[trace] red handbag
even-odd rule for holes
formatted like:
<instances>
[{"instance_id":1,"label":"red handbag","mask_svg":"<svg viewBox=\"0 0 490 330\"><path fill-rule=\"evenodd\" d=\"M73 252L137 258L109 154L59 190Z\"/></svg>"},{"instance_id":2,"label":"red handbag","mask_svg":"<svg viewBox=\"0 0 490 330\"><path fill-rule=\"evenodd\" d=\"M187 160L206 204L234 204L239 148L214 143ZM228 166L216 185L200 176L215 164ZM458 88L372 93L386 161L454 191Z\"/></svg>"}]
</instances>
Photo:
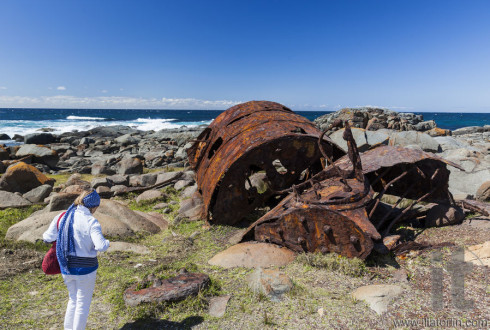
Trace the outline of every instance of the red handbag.
<instances>
[{"instance_id":1,"label":"red handbag","mask_svg":"<svg viewBox=\"0 0 490 330\"><path fill-rule=\"evenodd\" d=\"M42 269L45 274L50 275L60 274L61 272L56 253L56 241L54 241L51 248L50 248L46 254L43 259L42 265ZM67 212L63 212L60 216L57 223L57 228L59 227L59 223L61 219L65 214Z\"/></svg>"}]
</instances>

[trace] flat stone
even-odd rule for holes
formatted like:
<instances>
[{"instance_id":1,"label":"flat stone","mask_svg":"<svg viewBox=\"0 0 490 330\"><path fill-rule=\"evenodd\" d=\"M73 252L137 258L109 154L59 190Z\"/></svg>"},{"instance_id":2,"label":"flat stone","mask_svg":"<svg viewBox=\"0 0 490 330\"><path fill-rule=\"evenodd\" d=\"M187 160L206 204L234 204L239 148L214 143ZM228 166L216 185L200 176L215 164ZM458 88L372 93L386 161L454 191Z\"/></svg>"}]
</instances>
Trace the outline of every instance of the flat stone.
<instances>
[{"instance_id":1,"label":"flat stone","mask_svg":"<svg viewBox=\"0 0 490 330\"><path fill-rule=\"evenodd\" d=\"M263 293L273 301L280 301L285 293L291 290L293 286L293 284L289 277L284 273L280 271L273 269L267 269L257 268L254 272L249 275L247 279L249 286L253 292L258 293Z\"/></svg>"},{"instance_id":2,"label":"flat stone","mask_svg":"<svg viewBox=\"0 0 490 330\"><path fill-rule=\"evenodd\" d=\"M266 243L259 243L245 242L232 246L216 255L208 261L209 264L226 268L238 267L255 268L261 267L264 268L272 266L276 266L279 267L287 265L295 259L295 253L292 251L284 247L279 247L275 245Z\"/></svg>"},{"instance_id":3,"label":"flat stone","mask_svg":"<svg viewBox=\"0 0 490 330\"><path fill-rule=\"evenodd\" d=\"M174 189L179 190L183 189L184 188L193 184L195 182L192 180L184 179L182 180L178 180L174 185Z\"/></svg>"},{"instance_id":4,"label":"flat stone","mask_svg":"<svg viewBox=\"0 0 490 330\"><path fill-rule=\"evenodd\" d=\"M395 285L386 285L382 284L380 285L369 285L360 287L355 290L352 294L353 297L359 300L363 300L368 303L369 307L373 310L378 314L382 314L388 310L388 307L392 300L401 294L403 291L402 287Z\"/></svg>"},{"instance_id":5,"label":"flat stone","mask_svg":"<svg viewBox=\"0 0 490 330\"><path fill-rule=\"evenodd\" d=\"M129 184L130 186L137 187L146 187L151 186L155 184L157 179L157 174L153 173L148 173L150 174L146 174L134 176L130 177Z\"/></svg>"},{"instance_id":6,"label":"flat stone","mask_svg":"<svg viewBox=\"0 0 490 330\"><path fill-rule=\"evenodd\" d=\"M161 303L182 300L191 295L196 295L201 290L205 288L209 285L210 281L209 277L205 274L197 273L188 273L186 272L175 277L163 280L158 284L160 285L138 290L136 290L138 283L134 284L125 291L123 297L127 305L132 306L136 306L145 303Z\"/></svg>"},{"instance_id":7,"label":"flat stone","mask_svg":"<svg viewBox=\"0 0 490 330\"><path fill-rule=\"evenodd\" d=\"M490 241L486 241L485 243L471 246L466 249L464 254L464 258L465 262L470 262L476 265L481 266L485 266L490 267Z\"/></svg>"},{"instance_id":8,"label":"flat stone","mask_svg":"<svg viewBox=\"0 0 490 330\"><path fill-rule=\"evenodd\" d=\"M108 183L112 186L119 185L128 186L129 184L129 176L125 175L114 175L106 177Z\"/></svg>"},{"instance_id":9,"label":"flat stone","mask_svg":"<svg viewBox=\"0 0 490 330\"><path fill-rule=\"evenodd\" d=\"M14 193L9 192L0 190L0 208L13 208L31 205L30 201Z\"/></svg>"},{"instance_id":10,"label":"flat stone","mask_svg":"<svg viewBox=\"0 0 490 330\"><path fill-rule=\"evenodd\" d=\"M102 186L107 187L109 187L109 184L106 178L95 178L91 181L90 185L93 189L97 189L97 188Z\"/></svg>"},{"instance_id":11,"label":"flat stone","mask_svg":"<svg viewBox=\"0 0 490 330\"><path fill-rule=\"evenodd\" d=\"M130 252L138 254L149 254L150 250L145 246L140 245L132 243L124 242L117 242L111 241L108 249L107 252L114 252L118 251L125 252Z\"/></svg>"},{"instance_id":12,"label":"flat stone","mask_svg":"<svg viewBox=\"0 0 490 330\"><path fill-rule=\"evenodd\" d=\"M169 203L160 203L156 204L153 208L154 210L158 210L167 208L169 205Z\"/></svg>"},{"instance_id":13,"label":"flat stone","mask_svg":"<svg viewBox=\"0 0 490 330\"><path fill-rule=\"evenodd\" d=\"M127 186L123 185L116 185L111 187L111 191L117 194L117 193L122 192L127 190Z\"/></svg>"},{"instance_id":14,"label":"flat stone","mask_svg":"<svg viewBox=\"0 0 490 330\"><path fill-rule=\"evenodd\" d=\"M174 172L169 172L159 173L157 176L157 180L155 184L159 184L167 181L176 180L182 176L184 174L181 172L176 171Z\"/></svg>"},{"instance_id":15,"label":"flat stone","mask_svg":"<svg viewBox=\"0 0 490 330\"><path fill-rule=\"evenodd\" d=\"M165 196L165 194L158 190L147 190L141 194L136 198L136 202L138 203L152 201L164 198Z\"/></svg>"},{"instance_id":16,"label":"flat stone","mask_svg":"<svg viewBox=\"0 0 490 330\"><path fill-rule=\"evenodd\" d=\"M135 210L134 212L144 217L156 225L162 230L164 230L168 229L169 225L168 221L165 218L161 213L153 212L146 213L141 211Z\"/></svg>"},{"instance_id":17,"label":"flat stone","mask_svg":"<svg viewBox=\"0 0 490 330\"><path fill-rule=\"evenodd\" d=\"M231 297L231 295L223 295L225 296L214 297L210 298L209 303L209 310L208 312L211 316L220 318L224 316L228 302Z\"/></svg>"}]
</instances>

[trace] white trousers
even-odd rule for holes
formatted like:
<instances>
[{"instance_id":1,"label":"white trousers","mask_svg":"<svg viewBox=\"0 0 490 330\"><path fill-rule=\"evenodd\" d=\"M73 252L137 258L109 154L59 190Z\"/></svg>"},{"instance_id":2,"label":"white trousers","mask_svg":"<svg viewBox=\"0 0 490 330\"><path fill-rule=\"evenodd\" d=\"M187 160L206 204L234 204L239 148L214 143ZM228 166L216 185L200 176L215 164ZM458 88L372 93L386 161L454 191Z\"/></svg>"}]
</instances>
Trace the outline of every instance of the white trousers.
<instances>
[{"instance_id":1,"label":"white trousers","mask_svg":"<svg viewBox=\"0 0 490 330\"><path fill-rule=\"evenodd\" d=\"M69 299L65 315L64 326L65 329L84 330L86 325L95 284L96 274L97 270L86 275L62 275L65 283L69 292Z\"/></svg>"}]
</instances>

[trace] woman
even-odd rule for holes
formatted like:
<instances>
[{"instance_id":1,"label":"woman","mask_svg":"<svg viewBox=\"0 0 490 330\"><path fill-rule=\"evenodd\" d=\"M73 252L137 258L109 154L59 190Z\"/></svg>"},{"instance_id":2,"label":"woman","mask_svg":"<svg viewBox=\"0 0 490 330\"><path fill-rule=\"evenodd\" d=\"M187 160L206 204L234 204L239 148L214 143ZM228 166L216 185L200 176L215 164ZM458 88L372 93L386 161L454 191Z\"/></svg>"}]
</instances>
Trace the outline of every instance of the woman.
<instances>
[{"instance_id":1,"label":"woman","mask_svg":"<svg viewBox=\"0 0 490 330\"><path fill-rule=\"evenodd\" d=\"M100 197L95 190L91 192L83 192L70 207L58 223L59 215L54 218L48 229L43 235L44 241L49 242L57 241L56 252L62 275L69 292L69 300L65 316L64 329L85 329L93 293L98 265L97 256L97 251L103 252L107 250L110 242L103 237L99 222L92 216L100 204Z\"/></svg>"}]
</instances>

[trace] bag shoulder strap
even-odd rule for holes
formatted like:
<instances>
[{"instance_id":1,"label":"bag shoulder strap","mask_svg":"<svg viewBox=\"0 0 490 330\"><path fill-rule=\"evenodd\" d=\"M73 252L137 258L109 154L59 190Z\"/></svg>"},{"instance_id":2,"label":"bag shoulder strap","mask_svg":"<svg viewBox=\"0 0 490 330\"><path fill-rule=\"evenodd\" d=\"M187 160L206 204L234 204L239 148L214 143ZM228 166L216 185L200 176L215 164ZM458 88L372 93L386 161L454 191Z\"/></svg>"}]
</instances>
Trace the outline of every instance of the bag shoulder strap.
<instances>
[{"instance_id":1,"label":"bag shoulder strap","mask_svg":"<svg viewBox=\"0 0 490 330\"><path fill-rule=\"evenodd\" d=\"M59 227L59 223L62 218L66 213L66 211L62 213L58 219L57 224L57 230Z\"/></svg>"}]
</instances>

